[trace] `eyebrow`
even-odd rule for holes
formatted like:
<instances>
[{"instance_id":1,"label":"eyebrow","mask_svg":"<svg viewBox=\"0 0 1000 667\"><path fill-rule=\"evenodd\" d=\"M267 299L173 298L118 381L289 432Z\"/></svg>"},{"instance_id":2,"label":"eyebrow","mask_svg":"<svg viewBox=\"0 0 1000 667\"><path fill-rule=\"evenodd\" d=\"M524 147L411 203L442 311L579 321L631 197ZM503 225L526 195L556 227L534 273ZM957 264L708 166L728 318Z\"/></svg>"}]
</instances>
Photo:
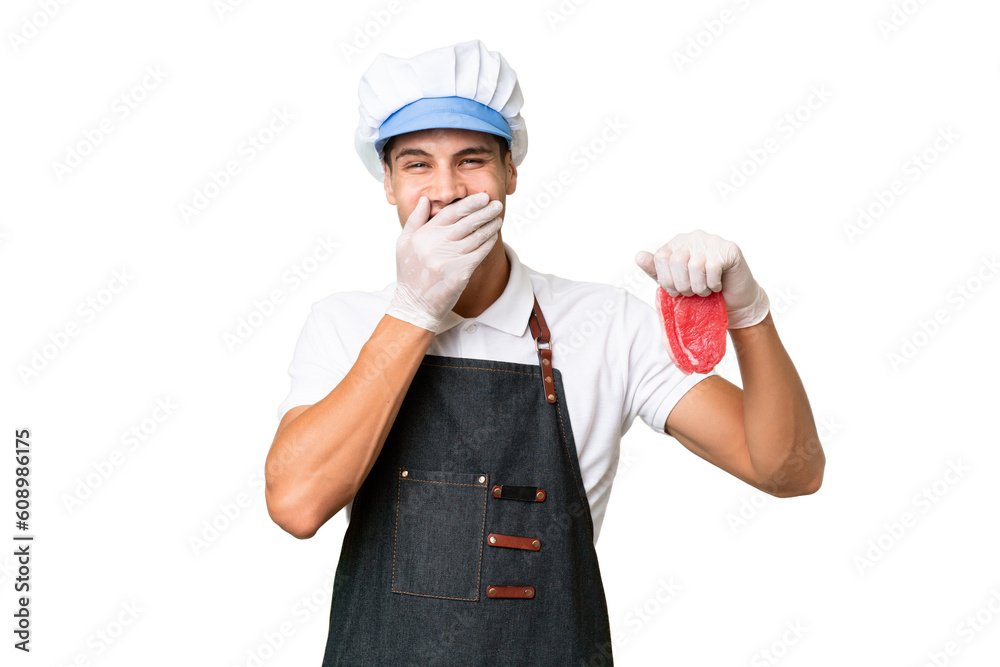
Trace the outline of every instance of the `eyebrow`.
<instances>
[{"instance_id":1,"label":"eyebrow","mask_svg":"<svg viewBox=\"0 0 1000 667\"><path fill-rule=\"evenodd\" d=\"M471 146L463 149L455 153L452 157L462 157L468 155L474 155L491 154L490 150L484 146ZM428 158L432 157L427 151L417 148L404 149L397 153L396 159L397 161L406 156L415 156Z\"/></svg>"}]
</instances>

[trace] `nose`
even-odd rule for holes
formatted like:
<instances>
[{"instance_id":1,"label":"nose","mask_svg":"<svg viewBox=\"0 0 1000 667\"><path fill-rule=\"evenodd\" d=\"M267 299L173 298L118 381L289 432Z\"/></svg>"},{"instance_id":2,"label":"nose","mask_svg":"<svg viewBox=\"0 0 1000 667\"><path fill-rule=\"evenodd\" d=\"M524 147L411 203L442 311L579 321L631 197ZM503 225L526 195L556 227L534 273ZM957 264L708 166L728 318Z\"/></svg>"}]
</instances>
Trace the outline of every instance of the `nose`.
<instances>
[{"instance_id":1,"label":"nose","mask_svg":"<svg viewBox=\"0 0 1000 667\"><path fill-rule=\"evenodd\" d=\"M453 166L437 166L423 193L428 197L431 204L431 217L439 211L447 205L467 196L468 190L460 172Z\"/></svg>"}]
</instances>

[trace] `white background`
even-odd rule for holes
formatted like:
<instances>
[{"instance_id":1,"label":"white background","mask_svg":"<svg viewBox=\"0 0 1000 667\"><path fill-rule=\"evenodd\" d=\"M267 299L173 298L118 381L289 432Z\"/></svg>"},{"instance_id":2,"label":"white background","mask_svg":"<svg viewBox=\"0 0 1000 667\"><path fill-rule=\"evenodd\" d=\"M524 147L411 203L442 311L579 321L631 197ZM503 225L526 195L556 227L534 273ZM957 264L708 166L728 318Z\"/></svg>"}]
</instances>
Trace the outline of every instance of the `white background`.
<instances>
[{"instance_id":1,"label":"white background","mask_svg":"<svg viewBox=\"0 0 1000 667\"><path fill-rule=\"evenodd\" d=\"M828 458L824 485L816 495L791 499L764 496L637 421L623 442L623 460L598 547L619 665L927 665L995 665L1000 651L1000 545L997 535L996 334L997 180L1000 52L995 33L1000 7L992 2L728 0L659 4L633 1L533 2L477 3L437 0L347 3L245 1L226 12L220 2L49 2L11 0L1 14L0 279L4 361L0 508L3 663L42 665L319 665L327 632L330 584L346 522L338 516L309 541L297 541L269 521L262 491L263 464L289 384L287 366L311 304L336 291L381 289L395 278L396 213L353 151L358 79L378 52L405 56L476 37L504 55L519 74L531 144L502 231L526 265L567 278L624 285L651 304L654 286L633 263L634 254L697 227L735 241L771 298L778 331L807 389ZM13 650L13 432L32 429L32 653ZM181 212L231 159L241 170L189 221ZM240 145L267 126L277 108L295 116L251 161ZM276 289L282 299L235 348L225 340ZM877 212L895 179L903 192L853 236L860 206ZM556 198L540 196L562 169L574 179ZM339 244L333 257L312 263L319 237ZM751 175L724 198L718 189L737 169ZM746 161L770 139L778 146L760 167ZM610 144L598 140L608 120L625 126ZM294 266L314 269L300 285L283 279ZM719 371L740 383L732 351ZM157 400L178 406L158 423ZM600 149L582 170L580 146ZM105 118L112 131L87 146ZM72 152L84 153L74 169L61 170ZM122 434L147 429L133 448ZM103 300L100 313L88 314L87 299Z\"/></svg>"}]
</instances>

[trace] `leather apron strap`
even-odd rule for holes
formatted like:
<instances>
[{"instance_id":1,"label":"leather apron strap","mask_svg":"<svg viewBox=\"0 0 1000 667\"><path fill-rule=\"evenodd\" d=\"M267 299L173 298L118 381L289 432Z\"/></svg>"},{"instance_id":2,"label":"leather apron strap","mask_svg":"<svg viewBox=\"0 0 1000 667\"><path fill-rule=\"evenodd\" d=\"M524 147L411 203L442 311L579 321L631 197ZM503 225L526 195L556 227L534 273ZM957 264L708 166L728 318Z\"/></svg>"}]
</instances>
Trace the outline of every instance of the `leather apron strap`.
<instances>
[{"instance_id":1,"label":"leather apron strap","mask_svg":"<svg viewBox=\"0 0 1000 667\"><path fill-rule=\"evenodd\" d=\"M550 339L550 333L538 303L535 296L531 317L529 319L529 326L535 341L535 346L539 359L543 382L544 394L548 403L556 403L557 401L552 371L552 347Z\"/></svg>"}]
</instances>

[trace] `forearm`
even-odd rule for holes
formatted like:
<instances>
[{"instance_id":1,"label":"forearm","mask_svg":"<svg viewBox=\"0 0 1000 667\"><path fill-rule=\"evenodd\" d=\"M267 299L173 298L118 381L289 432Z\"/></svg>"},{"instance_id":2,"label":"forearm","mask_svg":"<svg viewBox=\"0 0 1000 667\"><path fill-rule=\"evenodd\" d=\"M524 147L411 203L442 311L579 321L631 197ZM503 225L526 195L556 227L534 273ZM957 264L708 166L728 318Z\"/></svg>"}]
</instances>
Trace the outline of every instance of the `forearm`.
<instances>
[{"instance_id":1,"label":"forearm","mask_svg":"<svg viewBox=\"0 0 1000 667\"><path fill-rule=\"evenodd\" d=\"M327 396L301 413L277 434L267 457L265 472L270 511L279 525L299 537L308 537L352 500L374 464L393 424L409 386L434 336L432 332L387 315L382 318L348 374Z\"/></svg>"},{"instance_id":2,"label":"forearm","mask_svg":"<svg viewBox=\"0 0 1000 667\"><path fill-rule=\"evenodd\" d=\"M778 337L771 314L768 313L764 320L753 326L729 331L736 352L743 384L743 413L746 441L752 465L762 489L776 496L799 495L816 491L822 482L825 459L805 390L791 360Z\"/></svg>"}]
</instances>

